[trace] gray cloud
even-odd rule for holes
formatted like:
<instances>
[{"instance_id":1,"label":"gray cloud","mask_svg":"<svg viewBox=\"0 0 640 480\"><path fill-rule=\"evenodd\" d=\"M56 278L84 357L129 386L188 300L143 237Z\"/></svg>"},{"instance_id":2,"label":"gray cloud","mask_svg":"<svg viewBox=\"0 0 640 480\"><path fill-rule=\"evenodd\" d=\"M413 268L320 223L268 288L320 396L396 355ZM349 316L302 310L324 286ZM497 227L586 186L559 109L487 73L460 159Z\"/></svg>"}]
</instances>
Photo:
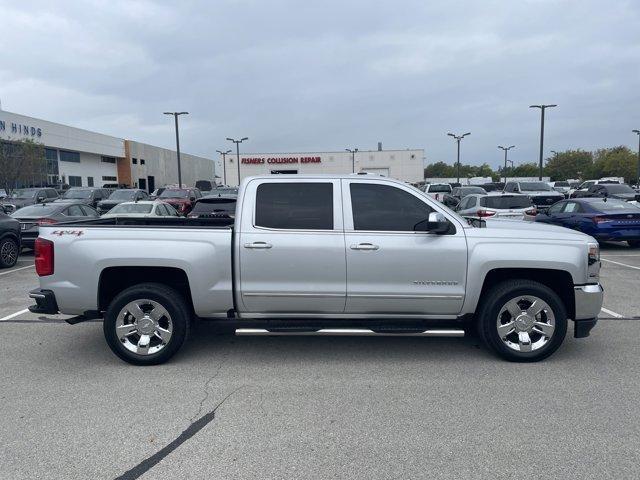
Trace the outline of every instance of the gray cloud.
<instances>
[{"instance_id":1,"label":"gray cloud","mask_svg":"<svg viewBox=\"0 0 640 480\"><path fill-rule=\"evenodd\" d=\"M636 146L630 129L640 128L639 107L640 5L633 1L407 1L403 2L341 1L306 2L278 1L154 2L150 1L16 2L0 0L2 19L0 58L0 97L8 110L172 148L172 124L161 112L170 109L189 110L192 115L182 120L182 143L188 152L207 156L226 146L226 136L249 136L248 151L339 150L347 147L374 148L379 139L389 148L424 147L429 161L452 161L456 150L446 131L473 132L463 143L463 162L499 164L502 157L497 144L516 144L511 157L518 163L537 159L539 112L528 109L531 103L558 103L559 108L549 111L546 134L547 155L550 149L591 148L621 144Z\"/></svg>"}]
</instances>

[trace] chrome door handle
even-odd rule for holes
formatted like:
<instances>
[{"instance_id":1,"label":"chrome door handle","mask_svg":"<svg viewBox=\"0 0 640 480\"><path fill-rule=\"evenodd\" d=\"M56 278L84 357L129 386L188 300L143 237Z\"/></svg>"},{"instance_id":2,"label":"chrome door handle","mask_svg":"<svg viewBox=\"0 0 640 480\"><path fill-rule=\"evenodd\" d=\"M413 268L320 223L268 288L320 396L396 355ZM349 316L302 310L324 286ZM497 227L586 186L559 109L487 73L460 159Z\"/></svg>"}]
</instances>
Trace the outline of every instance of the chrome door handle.
<instances>
[{"instance_id":1,"label":"chrome door handle","mask_svg":"<svg viewBox=\"0 0 640 480\"><path fill-rule=\"evenodd\" d=\"M255 242L251 243L246 243L244 244L244 248L253 249L268 249L272 248L272 245L268 243L264 242Z\"/></svg>"},{"instance_id":2,"label":"chrome door handle","mask_svg":"<svg viewBox=\"0 0 640 480\"><path fill-rule=\"evenodd\" d=\"M354 244L349 247L353 250L378 250L379 246L369 243L361 243L359 244Z\"/></svg>"}]
</instances>

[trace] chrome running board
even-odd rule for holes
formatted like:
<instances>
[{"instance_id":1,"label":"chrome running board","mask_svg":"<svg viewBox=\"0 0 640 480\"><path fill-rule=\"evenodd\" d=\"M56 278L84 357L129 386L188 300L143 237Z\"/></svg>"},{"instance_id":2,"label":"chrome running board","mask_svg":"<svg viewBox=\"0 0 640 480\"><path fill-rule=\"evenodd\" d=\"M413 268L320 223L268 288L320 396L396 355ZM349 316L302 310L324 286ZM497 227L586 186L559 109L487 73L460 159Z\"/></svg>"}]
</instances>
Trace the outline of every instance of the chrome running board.
<instances>
[{"instance_id":1,"label":"chrome running board","mask_svg":"<svg viewBox=\"0 0 640 480\"><path fill-rule=\"evenodd\" d=\"M381 333L377 333L370 329L322 329L315 331L308 331L292 329L288 331L287 330L269 331L265 329L240 328L235 330L235 335L240 336L374 336L417 337L463 337L465 333L463 329L430 329L419 332L411 331L404 333L400 328L396 331L388 329Z\"/></svg>"}]
</instances>

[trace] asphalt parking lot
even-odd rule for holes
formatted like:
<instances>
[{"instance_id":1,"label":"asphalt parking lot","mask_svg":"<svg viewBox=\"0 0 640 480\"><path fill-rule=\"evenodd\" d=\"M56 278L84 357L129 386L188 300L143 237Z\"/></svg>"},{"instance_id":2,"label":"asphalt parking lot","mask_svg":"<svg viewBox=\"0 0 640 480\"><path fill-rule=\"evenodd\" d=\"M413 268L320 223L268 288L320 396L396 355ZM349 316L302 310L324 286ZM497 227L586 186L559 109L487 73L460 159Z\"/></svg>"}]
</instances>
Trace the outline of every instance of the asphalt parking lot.
<instances>
[{"instance_id":1,"label":"asphalt parking lot","mask_svg":"<svg viewBox=\"0 0 640 480\"><path fill-rule=\"evenodd\" d=\"M130 366L117 359L106 346L99 321L70 326L59 316L38 316L25 311L30 302L25 293L38 285L31 256L23 255L15 269L0 271L0 479L266 478L640 478L640 347L637 338L640 333L640 251L612 243L602 247L602 282L606 290L602 320L587 339L577 340L568 335L563 347L547 361L536 364L511 364L498 360L471 338L236 337L215 335L209 325L199 325L182 352L166 365L144 368Z\"/></svg>"}]
</instances>

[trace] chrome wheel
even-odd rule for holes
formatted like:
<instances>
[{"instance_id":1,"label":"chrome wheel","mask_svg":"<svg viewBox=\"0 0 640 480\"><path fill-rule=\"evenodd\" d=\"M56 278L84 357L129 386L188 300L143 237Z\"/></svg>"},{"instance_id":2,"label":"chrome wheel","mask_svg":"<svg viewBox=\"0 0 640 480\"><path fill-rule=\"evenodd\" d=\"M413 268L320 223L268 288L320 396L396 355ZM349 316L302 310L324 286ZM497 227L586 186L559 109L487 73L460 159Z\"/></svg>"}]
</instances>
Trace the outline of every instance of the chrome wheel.
<instances>
[{"instance_id":1,"label":"chrome wheel","mask_svg":"<svg viewBox=\"0 0 640 480\"><path fill-rule=\"evenodd\" d=\"M18 248L15 242L11 240L6 240L8 241L3 242L0 249L0 258L5 265L11 266L16 263L18 255Z\"/></svg>"},{"instance_id":2,"label":"chrome wheel","mask_svg":"<svg viewBox=\"0 0 640 480\"><path fill-rule=\"evenodd\" d=\"M126 304L120 311L116 319L115 325L116 335L119 340L127 350L140 355L151 355L159 352L168 344L173 332L173 323L170 315L166 309L157 302L149 299L139 299Z\"/></svg>"},{"instance_id":3,"label":"chrome wheel","mask_svg":"<svg viewBox=\"0 0 640 480\"><path fill-rule=\"evenodd\" d=\"M498 336L507 347L518 352L529 352L537 350L547 345L554 333L556 324L554 314L549 304L535 296L526 295L516 297L508 301L499 312L497 319L497 326Z\"/></svg>"}]
</instances>

